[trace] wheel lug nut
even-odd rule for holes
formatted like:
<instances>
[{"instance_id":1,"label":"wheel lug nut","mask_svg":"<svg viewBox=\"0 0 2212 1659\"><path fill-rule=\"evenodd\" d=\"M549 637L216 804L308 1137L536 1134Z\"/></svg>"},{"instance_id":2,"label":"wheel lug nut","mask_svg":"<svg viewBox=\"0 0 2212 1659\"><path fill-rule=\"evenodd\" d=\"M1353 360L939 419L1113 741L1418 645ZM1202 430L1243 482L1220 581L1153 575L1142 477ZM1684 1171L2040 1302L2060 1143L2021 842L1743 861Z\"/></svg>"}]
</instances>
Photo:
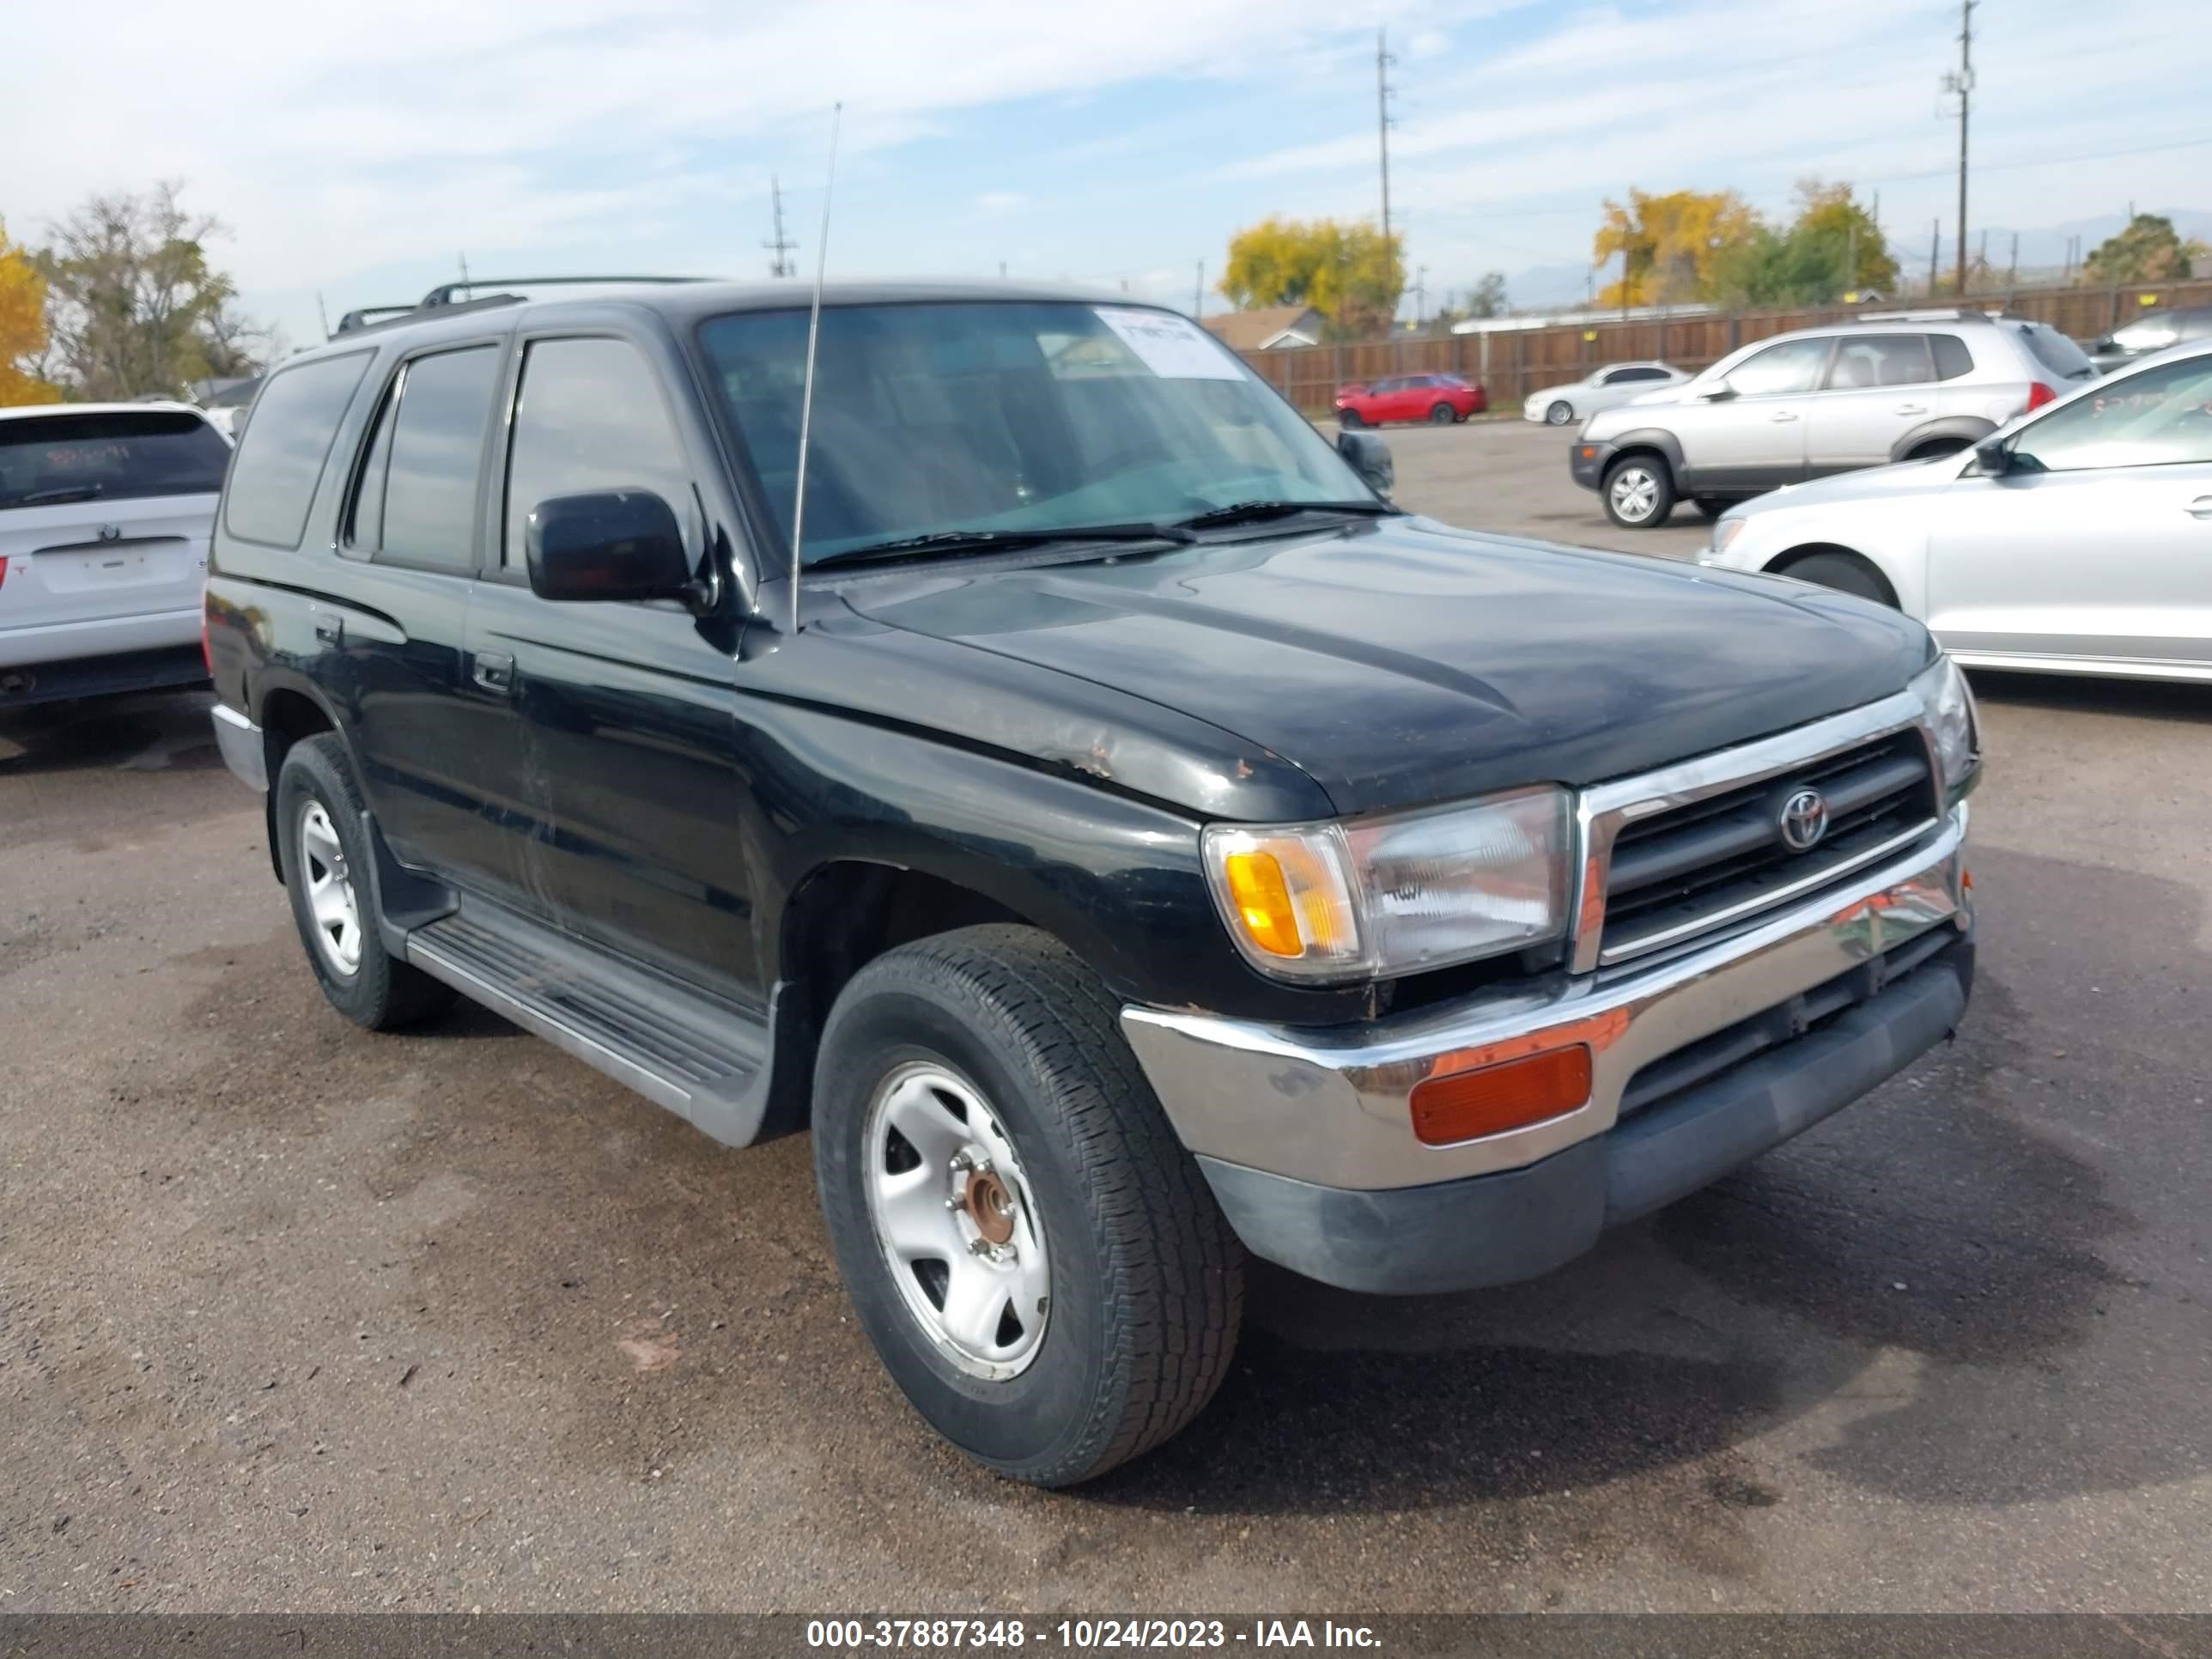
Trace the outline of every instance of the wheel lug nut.
<instances>
[{"instance_id":1,"label":"wheel lug nut","mask_svg":"<svg viewBox=\"0 0 2212 1659\"><path fill-rule=\"evenodd\" d=\"M979 1236L969 1241L968 1248L971 1255L978 1256L990 1255L993 1248L988 1241Z\"/></svg>"}]
</instances>

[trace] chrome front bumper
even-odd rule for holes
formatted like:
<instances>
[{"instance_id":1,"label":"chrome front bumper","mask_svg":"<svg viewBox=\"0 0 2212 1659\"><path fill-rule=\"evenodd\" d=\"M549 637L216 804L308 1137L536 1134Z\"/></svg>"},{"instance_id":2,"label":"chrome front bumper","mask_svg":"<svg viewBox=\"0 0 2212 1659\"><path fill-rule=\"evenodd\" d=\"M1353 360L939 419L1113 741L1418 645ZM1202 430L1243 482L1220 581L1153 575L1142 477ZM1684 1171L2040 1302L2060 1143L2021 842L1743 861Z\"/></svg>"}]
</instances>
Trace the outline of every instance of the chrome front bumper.
<instances>
[{"instance_id":1,"label":"chrome front bumper","mask_svg":"<svg viewBox=\"0 0 2212 1659\"><path fill-rule=\"evenodd\" d=\"M1968 808L1959 803L1922 845L1731 937L1658 963L1572 976L1549 994L1480 994L1449 1006L1350 1028L1307 1029L1258 1024L1135 1006L1123 1010L1123 1030L1186 1147L1204 1159L1338 1190L1380 1191L1444 1182L1525 1167L1613 1129L1628 1084L1647 1065L1812 990L1940 925L1972 931L1963 855ZM1446 1146L1425 1146L1413 1134L1410 1091L1425 1079L1576 1042L1593 1053L1593 1093L1580 1109L1531 1126Z\"/></svg>"}]
</instances>

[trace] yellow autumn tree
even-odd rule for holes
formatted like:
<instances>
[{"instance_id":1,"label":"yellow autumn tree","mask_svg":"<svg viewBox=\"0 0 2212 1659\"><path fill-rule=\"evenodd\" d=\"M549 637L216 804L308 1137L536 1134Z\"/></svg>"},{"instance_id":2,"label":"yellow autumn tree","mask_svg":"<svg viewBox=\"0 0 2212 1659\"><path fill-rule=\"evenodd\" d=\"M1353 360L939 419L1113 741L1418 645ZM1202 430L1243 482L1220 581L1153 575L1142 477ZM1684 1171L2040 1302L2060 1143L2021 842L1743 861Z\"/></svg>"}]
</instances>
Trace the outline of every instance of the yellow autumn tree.
<instances>
[{"instance_id":1,"label":"yellow autumn tree","mask_svg":"<svg viewBox=\"0 0 2212 1659\"><path fill-rule=\"evenodd\" d=\"M58 401L60 392L37 377L27 366L43 354L48 340L46 316L46 285L23 248L9 241L3 222L0 222L0 406Z\"/></svg>"},{"instance_id":2,"label":"yellow autumn tree","mask_svg":"<svg viewBox=\"0 0 2212 1659\"><path fill-rule=\"evenodd\" d=\"M1340 334L1353 337L1386 331L1404 289L1402 238L1384 238L1371 222L1297 221L1271 217L1237 233L1231 240L1221 291L1241 310L1285 305L1310 305L1324 313Z\"/></svg>"},{"instance_id":3,"label":"yellow autumn tree","mask_svg":"<svg viewBox=\"0 0 2212 1659\"><path fill-rule=\"evenodd\" d=\"M1632 189L1626 206L1607 198L1604 203L1604 217L1594 242L1594 263L1601 265L1616 256L1623 257L1623 276L1597 295L1601 307L1680 303L1712 298L1716 260L1723 252L1752 238L1761 226L1757 213L1734 191L1704 193L1685 191L1655 195Z\"/></svg>"}]
</instances>

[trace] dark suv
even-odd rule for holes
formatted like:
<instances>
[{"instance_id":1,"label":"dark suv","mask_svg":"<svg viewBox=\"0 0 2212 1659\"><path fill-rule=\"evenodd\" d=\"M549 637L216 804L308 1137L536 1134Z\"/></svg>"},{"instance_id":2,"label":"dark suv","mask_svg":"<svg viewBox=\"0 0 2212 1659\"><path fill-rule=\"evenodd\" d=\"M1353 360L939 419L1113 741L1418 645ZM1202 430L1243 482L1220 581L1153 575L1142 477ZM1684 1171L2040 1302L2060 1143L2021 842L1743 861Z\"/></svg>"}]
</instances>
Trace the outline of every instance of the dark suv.
<instances>
[{"instance_id":1,"label":"dark suv","mask_svg":"<svg viewBox=\"0 0 2212 1659\"><path fill-rule=\"evenodd\" d=\"M810 1127L827 1227L858 1315L896 1382L932 1425L989 1467L1037 1484L1073 1483L1165 1440L1205 1404L1231 1362L1249 1251L1342 1287L1435 1291L1532 1277L1820 1120L1941 1041L1965 1011L1974 957L1962 851L1977 737L1965 683L1913 620L1803 584L1486 538L1396 511L1380 441L1354 433L1334 447L1210 337L1176 313L1054 290L914 285L832 288L810 378L809 313L791 287L690 284L593 299L430 307L293 359L266 381L224 489L206 599L219 736L232 767L267 793L270 844L314 972L337 1009L372 1029L429 1017L458 991L540 1034L735 1146Z\"/></svg>"}]
</instances>

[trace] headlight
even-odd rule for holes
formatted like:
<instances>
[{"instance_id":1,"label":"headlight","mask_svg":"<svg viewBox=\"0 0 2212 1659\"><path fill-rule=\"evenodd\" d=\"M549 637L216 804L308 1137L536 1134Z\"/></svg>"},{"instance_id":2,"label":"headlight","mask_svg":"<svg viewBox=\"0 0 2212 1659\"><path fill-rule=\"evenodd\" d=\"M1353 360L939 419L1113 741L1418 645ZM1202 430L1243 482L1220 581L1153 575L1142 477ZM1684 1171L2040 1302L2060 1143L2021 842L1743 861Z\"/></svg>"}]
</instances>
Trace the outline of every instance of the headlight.
<instances>
[{"instance_id":1,"label":"headlight","mask_svg":"<svg viewBox=\"0 0 2212 1659\"><path fill-rule=\"evenodd\" d=\"M1711 534L1709 549L1703 562L1717 562L1747 526L1747 519L1725 517L1715 521Z\"/></svg>"},{"instance_id":2,"label":"headlight","mask_svg":"<svg viewBox=\"0 0 2212 1659\"><path fill-rule=\"evenodd\" d=\"M1218 905L1241 953L1260 970L1280 977L1326 981L1393 975L1457 963L1563 936L1571 817L1566 792L1547 786L1449 807L1364 820L1291 826L1209 825L1201 837L1204 862Z\"/></svg>"},{"instance_id":3,"label":"headlight","mask_svg":"<svg viewBox=\"0 0 2212 1659\"><path fill-rule=\"evenodd\" d=\"M1920 699L1934 739L1938 771L1947 800L1954 800L1965 793L1974 775L1979 762L1977 714L1971 690L1962 672L1947 654L1914 679L1911 688Z\"/></svg>"}]
</instances>

